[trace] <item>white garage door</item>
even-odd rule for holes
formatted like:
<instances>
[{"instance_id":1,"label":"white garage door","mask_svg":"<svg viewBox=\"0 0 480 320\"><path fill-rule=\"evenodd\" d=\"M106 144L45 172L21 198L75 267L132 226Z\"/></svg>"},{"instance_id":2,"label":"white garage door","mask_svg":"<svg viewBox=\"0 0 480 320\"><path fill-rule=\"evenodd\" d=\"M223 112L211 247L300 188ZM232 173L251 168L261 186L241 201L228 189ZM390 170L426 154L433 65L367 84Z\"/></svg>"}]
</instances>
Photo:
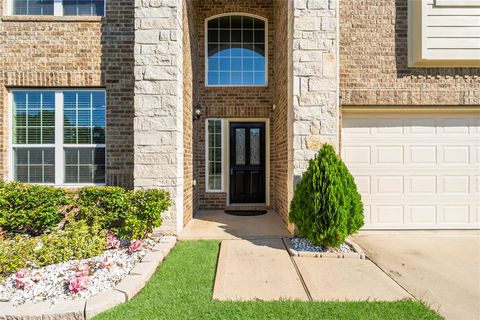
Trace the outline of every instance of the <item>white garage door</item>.
<instances>
[{"instance_id":1,"label":"white garage door","mask_svg":"<svg viewBox=\"0 0 480 320\"><path fill-rule=\"evenodd\" d=\"M365 205L365 229L453 229L480 228L480 128L479 113L454 111L444 113L432 112L358 112L348 111L343 113L342 146L342 157L354 176Z\"/></svg>"}]
</instances>

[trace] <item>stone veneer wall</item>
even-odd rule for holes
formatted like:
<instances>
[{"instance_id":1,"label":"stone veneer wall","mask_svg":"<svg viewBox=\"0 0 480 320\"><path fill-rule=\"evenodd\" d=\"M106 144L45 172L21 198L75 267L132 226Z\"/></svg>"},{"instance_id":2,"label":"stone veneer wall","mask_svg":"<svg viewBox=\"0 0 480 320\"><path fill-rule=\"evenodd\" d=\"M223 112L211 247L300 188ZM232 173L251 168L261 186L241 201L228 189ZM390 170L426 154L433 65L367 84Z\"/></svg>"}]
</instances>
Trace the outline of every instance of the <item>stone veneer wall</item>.
<instances>
[{"instance_id":1,"label":"stone veneer wall","mask_svg":"<svg viewBox=\"0 0 480 320\"><path fill-rule=\"evenodd\" d=\"M459 105L480 105L480 91L479 68L408 68L407 35L408 22L407 17L407 0L349 0L340 2L340 74L342 102L345 105L389 105L393 106L406 105L423 105L427 106L444 105L454 106Z\"/></svg>"},{"instance_id":2,"label":"stone veneer wall","mask_svg":"<svg viewBox=\"0 0 480 320\"><path fill-rule=\"evenodd\" d=\"M183 49L183 82L184 86L183 93L183 117L184 135L183 139L184 149L184 206L183 221L184 225L191 220L198 206L196 187L194 185L194 180L198 180L198 176L194 171L194 159L193 154L195 143L198 138L194 130L197 125L193 120L193 109L198 101L198 54L196 22L196 9L195 2L191 0L185 0L183 3Z\"/></svg>"},{"instance_id":3,"label":"stone veneer wall","mask_svg":"<svg viewBox=\"0 0 480 320\"><path fill-rule=\"evenodd\" d=\"M183 135L183 11L182 0L146 0L135 2L135 106L134 129L134 188L162 188L170 192L172 204L169 210L164 216L164 221L160 229L167 233L175 233L183 227L184 158Z\"/></svg>"},{"instance_id":4,"label":"stone veneer wall","mask_svg":"<svg viewBox=\"0 0 480 320\"><path fill-rule=\"evenodd\" d=\"M196 169L198 173L197 187L201 209L224 209L226 204L226 193L205 193L205 118L263 118L272 119L273 115L272 108L273 103L274 79L274 29L273 0L197 0L198 62L198 78L200 102L204 109L204 113L201 119L197 122L198 126L196 133L198 137L198 143L195 153ZM264 87L205 87L205 19L214 15L234 12L255 14L268 19L268 86ZM270 194L274 195L275 191L274 177L271 168L270 183ZM276 149L272 140L270 147L270 154L274 153ZM270 204L272 205L274 197L270 196ZM270 122L270 132L274 131ZM229 186L225 185L227 191Z\"/></svg>"},{"instance_id":5,"label":"stone veneer wall","mask_svg":"<svg viewBox=\"0 0 480 320\"><path fill-rule=\"evenodd\" d=\"M294 0L293 35L293 165L294 184L298 181L308 166L308 160L314 156L324 143L331 143L338 151L339 141L338 73L338 0Z\"/></svg>"},{"instance_id":6,"label":"stone veneer wall","mask_svg":"<svg viewBox=\"0 0 480 320\"><path fill-rule=\"evenodd\" d=\"M6 17L5 1L0 1L0 127L0 179L7 179L9 162L7 158L9 129L8 122L8 88L70 88L74 87L89 88L105 88L107 95L107 161L107 184L133 187L133 77L133 1L124 1L106 0L107 17Z\"/></svg>"},{"instance_id":7,"label":"stone veneer wall","mask_svg":"<svg viewBox=\"0 0 480 320\"><path fill-rule=\"evenodd\" d=\"M290 123L291 119L292 96L291 93L291 63L291 36L292 2L280 0L275 0L274 5L275 27L275 36L274 43L275 47L274 66L275 70L274 85L274 97L275 109L273 115L273 125L272 140L275 146L275 150L271 156L272 168L275 183L274 206L275 211L286 223L288 222L289 204L291 196L291 189L289 181L289 177L291 174L291 165L289 165L289 152L291 143L292 128Z\"/></svg>"}]
</instances>

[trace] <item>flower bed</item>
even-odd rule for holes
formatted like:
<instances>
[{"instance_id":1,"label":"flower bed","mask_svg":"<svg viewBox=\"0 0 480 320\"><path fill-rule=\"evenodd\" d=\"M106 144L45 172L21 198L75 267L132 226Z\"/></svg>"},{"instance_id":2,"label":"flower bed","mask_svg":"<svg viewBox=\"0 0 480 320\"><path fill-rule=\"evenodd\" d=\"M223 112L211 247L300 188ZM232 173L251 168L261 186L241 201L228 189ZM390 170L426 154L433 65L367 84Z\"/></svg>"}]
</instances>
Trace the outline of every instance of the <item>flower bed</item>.
<instances>
[{"instance_id":1,"label":"flower bed","mask_svg":"<svg viewBox=\"0 0 480 320\"><path fill-rule=\"evenodd\" d=\"M11 305L19 305L28 302L50 301L54 302L77 298L86 298L105 291L113 287L128 274L132 269L160 240L150 236L154 228L159 227L162 222L161 214L171 206L168 193L159 189L143 190L127 190L117 187L87 187L76 190L68 190L49 186L29 185L17 183L5 183L0 181L0 302L8 301Z\"/></svg>"},{"instance_id":2,"label":"flower bed","mask_svg":"<svg viewBox=\"0 0 480 320\"><path fill-rule=\"evenodd\" d=\"M26 302L34 302L49 301L53 303L80 298L86 298L111 289L127 275L133 268L151 249L161 239L157 238L149 238L141 241L137 240L130 243L123 241L122 245L106 251L101 255L91 258L80 260L72 260L39 268L22 269L7 277L0 285L0 301L8 301L14 305L20 305Z\"/></svg>"}]
</instances>

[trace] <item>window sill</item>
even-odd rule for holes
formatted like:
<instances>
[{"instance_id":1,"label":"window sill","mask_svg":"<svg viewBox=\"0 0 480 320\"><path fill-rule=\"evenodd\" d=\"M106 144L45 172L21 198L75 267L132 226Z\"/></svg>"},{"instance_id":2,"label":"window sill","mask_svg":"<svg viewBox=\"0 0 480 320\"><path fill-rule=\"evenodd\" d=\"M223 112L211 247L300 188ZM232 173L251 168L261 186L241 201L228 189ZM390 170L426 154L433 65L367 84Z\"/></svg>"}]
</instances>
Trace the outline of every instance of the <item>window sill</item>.
<instances>
[{"instance_id":1,"label":"window sill","mask_svg":"<svg viewBox=\"0 0 480 320\"><path fill-rule=\"evenodd\" d=\"M8 21L15 22L13 21L40 22L103 22L104 18L103 16L4 16L0 18L3 21Z\"/></svg>"}]
</instances>

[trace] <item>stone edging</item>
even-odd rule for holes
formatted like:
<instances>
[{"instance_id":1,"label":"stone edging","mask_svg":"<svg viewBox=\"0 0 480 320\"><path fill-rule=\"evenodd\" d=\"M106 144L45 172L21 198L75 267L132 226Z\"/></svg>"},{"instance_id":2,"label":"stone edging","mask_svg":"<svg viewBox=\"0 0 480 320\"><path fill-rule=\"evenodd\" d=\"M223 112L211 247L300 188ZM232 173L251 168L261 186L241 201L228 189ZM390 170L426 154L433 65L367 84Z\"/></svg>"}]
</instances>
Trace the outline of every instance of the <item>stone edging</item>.
<instances>
[{"instance_id":1,"label":"stone edging","mask_svg":"<svg viewBox=\"0 0 480 320\"><path fill-rule=\"evenodd\" d=\"M290 238L283 238L283 241L288 251L291 256L306 257L327 258L331 258L362 259L366 259L366 255L360 246L351 239L346 239L345 242L351 246L357 252L353 253L346 253L324 252L319 252L299 251L293 248L290 242Z\"/></svg>"},{"instance_id":2,"label":"stone edging","mask_svg":"<svg viewBox=\"0 0 480 320\"><path fill-rule=\"evenodd\" d=\"M30 303L26 303L20 306L13 306L7 302L0 302L0 320L71 320L79 320L90 319L100 313L112 308L117 305L132 299L144 286L170 251L174 246L176 242L176 236L163 236L159 243L155 245L151 252L147 253L144 257L141 262L136 265L125 278L120 281L115 287L107 291L86 299L70 300L52 306L50 302Z\"/></svg>"}]
</instances>

